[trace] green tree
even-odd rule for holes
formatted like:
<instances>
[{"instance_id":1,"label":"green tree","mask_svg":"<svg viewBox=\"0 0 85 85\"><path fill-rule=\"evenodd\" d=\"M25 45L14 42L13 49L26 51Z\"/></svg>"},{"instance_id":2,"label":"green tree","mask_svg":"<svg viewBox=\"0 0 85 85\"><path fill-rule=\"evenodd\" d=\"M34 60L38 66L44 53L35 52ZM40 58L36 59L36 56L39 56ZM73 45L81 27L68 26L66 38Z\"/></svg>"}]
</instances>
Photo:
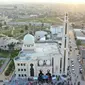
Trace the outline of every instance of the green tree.
<instances>
[{"instance_id":1,"label":"green tree","mask_svg":"<svg viewBox=\"0 0 85 85\"><path fill-rule=\"evenodd\" d=\"M0 23L0 27L2 27L2 23Z\"/></svg>"},{"instance_id":2,"label":"green tree","mask_svg":"<svg viewBox=\"0 0 85 85\"><path fill-rule=\"evenodd\" d=\"M4 21L4 25L7 25L6 21Z\"/></svg>"},{"instance_id":3,"label":"green tree","mask_svg":"<svg viewBox=\"0 0 85 85\"><path fill-rule=\"evenodd\" d=\"M28 26L26 24L25 26L25 30L28 30Z\"/></svg>"},{"instance_id":4,"label":"green tree","mask_svg":"<svg viewBox=\"0 0 85 85\"><path fill-rule=\"evenodd\" d=\"M15 45L15 43L11 42L13 43L8 44L9 52L10 56L8 57L11 57L11 54L14 49Z\"/></svg>"},{"instance_id":5,"label":"green tree","mask_svg":"<svg viewBox=\"0 0 85 85\"><path fill-rule=\"evenodd\" d=\"M20 33L23 33L25 31L21 30L20 29Z\"/></svg>"},{"instance_id":6,"label":"green tree","mask_svg":"<svg viewBox=\"0 0 85 85\"><path fill-rule=\"evenodd\" d=\"M13 37L13 35L12 34L8 34L8 37Z\"/></svg>"},{"instance_id":7,"label":"green tree","mask_svg":"<svg viewBox=\"0 0 85 85\"><path fill-rule=\"evenodd\" d=\"M76 42L77 46L81 45L81 40L77 40Z\"/></svg>"}]
</instances>

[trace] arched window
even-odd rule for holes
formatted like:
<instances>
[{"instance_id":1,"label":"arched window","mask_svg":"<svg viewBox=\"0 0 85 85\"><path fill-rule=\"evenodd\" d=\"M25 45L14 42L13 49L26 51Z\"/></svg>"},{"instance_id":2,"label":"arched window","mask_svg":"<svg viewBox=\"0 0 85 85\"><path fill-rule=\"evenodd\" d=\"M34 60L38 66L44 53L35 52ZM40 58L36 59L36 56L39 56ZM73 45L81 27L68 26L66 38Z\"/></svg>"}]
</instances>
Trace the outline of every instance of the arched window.
<instances>
[{"instance_id":1,"label":"arched window","mask_svg":"<svg viewBox=\"0 0 85 85\"><path fill-rule=\"evenodd\" d=\"M33 66L34 66L31 62L30 67L30 76L34 76L34 70Z\"/></svg>"}]
</instances>

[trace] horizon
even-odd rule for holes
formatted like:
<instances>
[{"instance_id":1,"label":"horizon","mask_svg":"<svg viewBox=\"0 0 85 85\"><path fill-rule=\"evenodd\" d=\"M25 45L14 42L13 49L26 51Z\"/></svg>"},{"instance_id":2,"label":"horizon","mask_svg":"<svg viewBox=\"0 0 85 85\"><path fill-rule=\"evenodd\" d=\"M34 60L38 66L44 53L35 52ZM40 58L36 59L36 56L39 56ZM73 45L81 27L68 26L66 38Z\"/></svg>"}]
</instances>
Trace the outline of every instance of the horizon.
<instances>
[{"instance_id":1,"label":"horizon","mask_svg":"<svg viewBox=\"0 0 85 85\"><path fill-rule=\"evenodd\" d=\"M41 3L44 4L42 3L46 4L44 3L51 4L58 4L56 3L65 4L85 4L85 0L51 0L53 1L49 0L30 0L32 1L28 0L10 0L12 1L6 0L2 0L4 1L0 1L0 4L3 4L1 5L6 4L26 4L33 3L38 4L39 2L39 4Z\"/></svg>"}]
</instances>

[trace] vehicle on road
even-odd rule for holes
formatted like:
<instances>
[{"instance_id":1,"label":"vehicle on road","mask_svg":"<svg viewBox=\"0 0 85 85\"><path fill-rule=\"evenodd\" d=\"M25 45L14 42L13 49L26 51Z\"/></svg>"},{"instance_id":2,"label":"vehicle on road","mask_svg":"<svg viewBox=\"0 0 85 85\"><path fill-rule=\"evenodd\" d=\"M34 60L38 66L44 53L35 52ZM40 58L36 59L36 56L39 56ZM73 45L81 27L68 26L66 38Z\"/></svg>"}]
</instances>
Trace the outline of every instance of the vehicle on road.
<instances>
[{"instance_id":1,"label":"vehicle on road","mask_svg":"<svg viewBox=\"0 0 85 85\"><path fill-rule=\"evenodd\" d=\"M73 63L71 66L74 67Z\"/></svg>"},{"instance_id":2,"label":"vehicle on road","mask_svg":"<svg viewBox=\"0 0 85 85\"><path fill-rule=\"evenodd\" d=\"M74 59L71 59L71 62L74 62Z\"/></svg>"},{"instance_id":3,"label":"vehicle on road","mask_svg":"<svg viewBox=\"0 0 85 85\"><path fill-rule=\"evenodd\" d=\"M81 60L79 58L78 62L80 63Z\"/></svg>"},{"instance_id":4,"label":"vehicle on road","mask_svg":"<svg viewBox=\"0 0 85 85\"><path fill-rule=\"evenodd\" d=\"M71 70L74 71L74 69Z\"/></svg>"},{"instance_id":5,"label":"vehicle on road","mask_svg":"<svg viewBox=\"0 0 85 85\"><path fill-rule=\"evenodd\" d=\"M73 69L72 68L72 73L75 74L75 70Z\"/></svg>"},{"instance_id":6,"label":"vehicle on road","mask_svg":"<svg viewBox=\"0 0 85 85\"><path fill-rule=\"evenodd\" d=\"M79 69L79 73L82 74L82 69Z\"/></svg>"}]
</instances>

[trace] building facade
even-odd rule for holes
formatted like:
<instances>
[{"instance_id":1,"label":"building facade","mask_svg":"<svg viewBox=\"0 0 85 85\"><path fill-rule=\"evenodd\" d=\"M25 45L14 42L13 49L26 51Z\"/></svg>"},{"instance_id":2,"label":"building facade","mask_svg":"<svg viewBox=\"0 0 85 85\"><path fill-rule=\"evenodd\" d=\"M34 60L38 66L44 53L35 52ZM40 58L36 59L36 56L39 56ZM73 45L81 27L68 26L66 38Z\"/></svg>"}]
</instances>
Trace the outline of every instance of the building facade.
<instances>
[{"instance_id":1,"label":"building facade","mask_svg":"<svg viewBox=\"0 0 85 85\"><path fill-rule=\"evenodd\" d=\"M35 44L35 40L34 36L33 36L29 34L25 35L24 39L23 40L23 44L22 49L19 53L18 55L14 60L15 66L15 70L16 78L27 78L31 76L33 77L34 76L38 76L40 70L42 70L43 73L46 74L48 70L49 70L52 75L63 74L67 74L68 60L68 24L67 15L66 13L64 24L63 35L62 39L62 43L60 46L59 44L56 40L52 41L53 40L47 40L40 42L36 42Z\"/></svg>"}]
</instances>

